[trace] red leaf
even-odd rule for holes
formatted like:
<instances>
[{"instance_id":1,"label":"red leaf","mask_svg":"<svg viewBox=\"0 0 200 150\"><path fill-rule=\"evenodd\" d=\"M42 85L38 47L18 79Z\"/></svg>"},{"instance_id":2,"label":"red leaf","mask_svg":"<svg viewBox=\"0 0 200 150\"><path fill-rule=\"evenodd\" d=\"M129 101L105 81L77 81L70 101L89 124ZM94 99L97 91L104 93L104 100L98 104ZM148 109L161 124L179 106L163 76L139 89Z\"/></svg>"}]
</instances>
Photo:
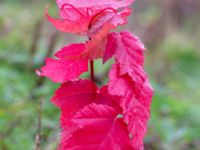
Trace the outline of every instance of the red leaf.
<instances>
[{"instance_id":1,"label":"red leaf","mask_svg":"<svg viewBox=\"0 0 200 150\"><path fill-rule=\"evenodd\" d=\"M111 57L114 55L119 63L125 66L126 66L126 63L134 63L134 62L141 65L142 64L143 64L144 59L143 52L145 49L143 44L138 38L127 31L123 31L119 33L112 32L114 33L109 34L105 52L104 55L104 62L105 62ZM127 68L129 67L128 65Z\"/></svg>"},{"instance_id":2,"label":"red leaf","mask_svg":"<svg viewBox=\"0 0 200 150\"><path fill-rule=\"evenodd\" d=\"M76 112L77 111L82 108L91 103L94 102L95 99L97 94L97 90L98 90L95 84L88 80L79 80L77 81L69 81L61 85L61 86L55 93L51 100L55 105L61 109L61 126L64 130L65 129L71 128L71 122L70 120Z\"/></svg>"},{"instance_id":3,"label":"red leaf","mask_svg":"<svg viewBox=\"0 0 200 150\"><path fill-rule=\"evenodd\" d=\"M118 96L114 96L109 94L108 87L109 86L103 86L100 90L96 98L96 101L94 101L98 104L102 104L110 106L116 109L117 110L119 111L117 112L121 112L121 107L119 106L120 102L120 97Z\"/></svg>"},{"instance_id":4,"label":"red leaf","mask_svg":"<svg viewBox=\"0 0 200 150\"><path fill-rule=\"evenodd\" d=\"M110 95L108 92L107 86L102 87L99 91L97 87L97 86L89 80L80 80L76 81L69 81L61 85L61 86L55 93L51 100L56 106L60 108L62 113L61 116L61 127L67 118L69 121L70 119L74 114L77 111L83 107L91 103L94 103L107 105L111 107L114 107L116 110L121 111L121 110L118 104L119 104L119 99L120 97Z\"/></svg>"},{"instance_id":5,"label":"red leaf","mask_svg":"<svg viewBox=\"0 0 200 150\"><path fill-rule=\"evenodd\" d=\"M90 26L88 33L88 34L90 37L95 34L102 29L104 25L109 24L113 25L112 26L112 28L116 28L117 26L126 24L127 22L127 17L131 14L126 12L127 11L131 11L131 9L126 9L120 12L117 12L117 10L111 8L107 8L102 10L101 11L94 15L91 21ZM127 13L124 13L125 12Z\"/></svg>"},{"instance_id":6,"label":"red leaf","mask_svg":"<svg viewBox=\"0 0 200 150\"><path fill-rule=\"evenodd\" d=\"M89 8L98 9L102 9L110 7L116 9L129 6L130 4L131 6L131 2L132 4L134 0L83 0L85 1L81 0L56 0L58 5L60 6L58 7L62 7L62 5L66 4L70 4L77 7L78 8Z\"/></svg>"},{"instance_id":7,"label":"red leaf","mask_svg":"<svg viewBox=\"0 0 200 150\"><path fill-rule=\"evenodd\" d=\"M146 78L146 74L143 70L143 67L144 57L143 53L145 49L144 46L140 40L136 37L127 31L122 31L124 32L116 33L111 33L108 37L108 39L106 49L104 53L104 62L105 62L111 57L114 55L116 60L120 65L120 74L122 75L127 73L131 76L134 81L139 82L144 82L145 78Z\"/></svg>"},{"instance_id":8,"label":"red leaf","mask_svg":"<svg viewBox=\"0 0 200 150\"><path fill-rule=\"evenodd\" d=\"M150 106L153 93L153 91L151 87L147 78L144 82L137 82L133 81L131 77L128 74L124 75L120 75L120 68L119 64L117 64L112 67L109 77L110 77L109 86L109 91L112 95L116 95L121 96L121 100L120 104L123 109L124 120L128 125L129 132L132 134L132 141L134 149L134 150L138 150L142 149L143 145L143 139L147 131L147 125L150 115Z\"/></svg>"},{"instance_id":9,"label":"red leaf","mask_svg":"<svg viewBox=\"0 0 200 150\"><path fill-rule=\"evenodd\" d=\"M80 55L80 54L85 48L85 44L79 43L81 44L71 44L68 46L63 47L63 48L56 52L55 55L57 58L64 59L74 60L75 59L79 59Z\"/></svg>"},{"instance_id":10,"label":"red leaf","mask_svg":"<svg viewBox=\"0 0 200 150\"><path fill-rule=\"evenodd\" d=\"M88 60L86 59L80 59L80 55L84 49L85 48L84 44L73 44L66 47L64 47L58 52L55 55L58 59L47 58L46 61L45 66L43 66L39 71L38 69L37 74L41 76L45 76L49 78L54 82L63 82L77 78L79 75L88 70Z\"/></svg>"},{"instance_id":11,"label":"red leaf","mask_svg":"<svg viewBox=\"0 0 200 150\"><path fill-rule=\"evenodd\" d=\"M109 8L102 11L92 18L90 25L91 26L88 32L88 37L89 35L90 39L86 44L86 48L84 52L83 53L83 57L92 59L99 58L103 56L103 51L105 48L105 43L108 35L111 29L113 29L119 26L119 25L123 25L127 23L127 18L129 14L128 11L130 11L130 9L128 9L119 13L116 12L116 10L110 9Z\"/></svg>"},{"instance_id":12,"label":"red leaf","mask_svg":"<svg viewBox=\"0 0 200 150\"><path fill-rule=\"evenodd\" d=\"M89 27L91 17L82 17L82 15L80 19L75 18L77 19L75 20L69 20L72 19L68 17L68 19L64 19L64 20L52 18L50 15L49 17L48 10L46 10L46 15L49 21L50 22L59 30L62 32L65 32L77 34L83 34L87 32L88 30L88 25ZM67 17L66 16L66 14L62 14L60 15L64 18L63 16Z\"/></svg>"},{"instance_id":13,"label":"red leaf","mask_svg":"<svg viewBox=\"0 0 200 150\"><path fill-rule=\"evenodd\" d=\"M117 43L117 38L114 36L118 33L113 32L108 35L105 49L104 53L103 60L104 63L110 59L115 53L116 51L117 45L118 41Z\"/></svg>"},{"instance_id":14,"label":"red leaf","mask_svg":"<svg viewBox=\"0 0 200 150\"><path fill-rule=\"evenodd\" d=\"M134 1L132 0L121 1L115 0L105 0L97 1L99 0L93 1L88 0L84 1L76 0L77 1L67 0L57 0L57 3L60 9L60 16L63 20L51 18L48 14L48 10L46 10L46 15L49 21L59 30L63 32L66 32L78 34L84 34L89 30L89 26L91 26L93 18L97 16L103 9L103 11L107 9L116 9L128 6L129 5ZM125 18L131 13L124 12L123 13L119 13L119 15L123 16ZM112 19L119 22L120 18L118 16L118 19L116 18L117 16L116 16Z\"/></svg>"},{"instance_id":15,"label":"red leaf","mask_svg":"<svg viewBox=\"0 0 200 150\"><path fill-rule=\"evenodd\" d=\"M132 150L132 148L130 142L129 135L125 124L122 119L118 118L117 117L118 112L113 108L109 106L105 105L90 104L77 113L72 120L80 128L73 132L71 136L67 138L62 141L60 149L63 150L69 149L78 150L107 150L105 149L112 150Z\"/></svg>"},{"instance_id":16,"label":"red leaf","mask_svg":"<svg viewBox=\"0 0 200 150\"><path fill-rule=\"evenodd\" d=\"M105 40L107 36L107 35L112 27L112 25L111 24L108 24L104 25L102 29L98 32L92 36L91 35L91 40L88 41L85 46L86 46L86 47L82 54L82 58L94 59L102 57L103 53L104 46L105 44Z\"/></svg>"},{"instance_id":17,"label":"red leaf","mask_svg":"<svg viewBox=\"0 0 200 150\"><path fill-rule=\"evenodd\" d=\"M146 74L143 68L144 55L143 52L145 50L143 45L137 37L126 31L122 31L124 32L110 34L108 38L106 50L104 54L104 62L114 55L117 63L113 66L110 72L109 77L110 78L109 85L109 90L110 94L114 95L121 96L120 106L122 107L124 116L123 118L128 125L128 129L132 136L132 143L135 150L139 150L143 149L143 139L147 131L147 126L150 115L150 108L153 92L149 82Z\"/></svg>"},{"instance_id":18,"label":"red leaf","mask_svg":"<svg viewBox=\"0 0 200 150\"><path fill-rule=\"evenodd\" d=\"M80 109L80 105L84 104L83 106L84 106L86 101L86 104L93 102L95 100L98 88L97 87L92 81L88 80L78 80L76 81L70 81L63 83L59 89L57 90L56 90L55 94L52 98L51 100L55 105L61 109L63 108L64 110L66 107L69 112L74 112L74 108L79 109Z\"/></svg>"},{"instance_id":19,"label":"red leaf","mask_svg":"<svg viewBox=\"0 0 200 150\"><path fill-rule=\"evenodd\" d=\"M54 97L52 98L52 102L61 109L61 129L62 127L60 148L61 150L72 149L78 149L82 150L87 149L110 149L131 150L131 146L128 132L125 124L122 119L118 118L118 114L121 114L121 109L118 105L120 97L110 95L108 92L107 86L102 87L99 92L95 84L88 80L80 80L76 81L69 81L63 84L55 93Z\"/></svg>"}]
</instances>

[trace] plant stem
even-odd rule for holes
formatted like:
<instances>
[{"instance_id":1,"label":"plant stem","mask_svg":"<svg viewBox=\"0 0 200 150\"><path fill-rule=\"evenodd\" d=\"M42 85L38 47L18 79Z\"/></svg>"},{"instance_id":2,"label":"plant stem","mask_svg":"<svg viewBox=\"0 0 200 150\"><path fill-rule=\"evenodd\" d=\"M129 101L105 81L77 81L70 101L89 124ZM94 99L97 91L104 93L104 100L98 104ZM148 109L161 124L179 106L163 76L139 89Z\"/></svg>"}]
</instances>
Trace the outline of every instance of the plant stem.
<instances>
[{"instance_id":1,"label":"plant stem","mask_svg":"<svg viewBox=\"0 0 200 150\"><path fill-rule=\"evenodd\" d=\"M43 98L41 98L39 99L38 114L38 132L35 138L35 150L41 150L41 137L42 123L42 110Z\"/></svg>"},{"instance_id":2,"label":"plant stem","mask_svg":"<svg viewBox=\"0 0 200 150\"><path fill-rule=\"evenodd\" d=\"M92 60L90 60L90 73L91 81L95 82L94 81L94 61Z\"/></svg>"}]
</instances>

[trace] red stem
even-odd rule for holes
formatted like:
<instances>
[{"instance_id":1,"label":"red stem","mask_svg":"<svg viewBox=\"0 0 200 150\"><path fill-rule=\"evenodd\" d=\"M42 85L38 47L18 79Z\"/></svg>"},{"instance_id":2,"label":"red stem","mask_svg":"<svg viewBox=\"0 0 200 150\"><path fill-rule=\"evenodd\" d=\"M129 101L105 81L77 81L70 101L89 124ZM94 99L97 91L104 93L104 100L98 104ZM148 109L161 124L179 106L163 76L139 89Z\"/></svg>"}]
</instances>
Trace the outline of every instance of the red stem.
<instances>
[{"instance_id":1,"label":"red stem","mask_svg":"<svg viewBox=\"0 0 200 150\"><path fill-rule=\"evenodd\" d=\"M90 60L90 73L91 81L95 82L94 81L94 61L92 60Z\"/></svg>"}]
</instances>

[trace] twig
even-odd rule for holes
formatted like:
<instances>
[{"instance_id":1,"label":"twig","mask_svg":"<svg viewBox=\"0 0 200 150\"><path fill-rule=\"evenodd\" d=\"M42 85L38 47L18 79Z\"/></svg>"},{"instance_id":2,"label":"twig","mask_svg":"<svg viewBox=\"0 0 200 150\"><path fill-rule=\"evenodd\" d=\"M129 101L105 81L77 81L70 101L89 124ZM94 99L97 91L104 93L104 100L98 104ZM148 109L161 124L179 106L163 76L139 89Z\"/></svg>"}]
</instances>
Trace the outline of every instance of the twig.
<instances>
[{"instance_id":1,"label":"twig","mask_svg":"<svg viewBox=\"0 0 200 150\"><path fill-rule=\"evenodd\" d=\"M41 150L41 138L42 124L42 109L43 101L42 97L39 101L38 110L38 125L37 134L35 138L35 150Z\"/></svg>"}]
</instances>

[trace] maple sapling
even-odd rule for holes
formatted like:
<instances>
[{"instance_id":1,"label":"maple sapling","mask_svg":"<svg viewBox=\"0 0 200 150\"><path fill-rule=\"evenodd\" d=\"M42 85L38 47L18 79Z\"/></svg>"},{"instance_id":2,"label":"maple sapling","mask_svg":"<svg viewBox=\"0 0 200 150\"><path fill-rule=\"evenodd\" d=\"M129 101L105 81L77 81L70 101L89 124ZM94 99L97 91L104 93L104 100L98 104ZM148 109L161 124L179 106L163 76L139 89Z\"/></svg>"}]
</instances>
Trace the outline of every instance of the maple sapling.
<instances>
[{"instance_id":1,"label":"maple sapling","mask_svg":"<svg viewBox=\"0 0 200 150\"><path fill-rule=\"evenodd\" d=\"M46 15L49 20L59 31L74 34L81 36L87 36L89 40L83 43L79 43L71 44L60 49L55 55L56 59L51 58L47 58L43 67L38 71L38 75L47 77L54 82L61 83L61 87L56 90L54 95L51 100L61 111L60 121L61 131L61 140L59 146L60 150L122 150L140 150L144 149L143 140L147 131L147 126L150 115L150 109L153 91L143 67L144 59L144 54L145 48L143 44L138 38L128 31L110 32L119 26L127 24L127 18L131 13L131 9L127 7L132 4L134 0L60 0L56 0L59 10L60 19L56 19L51 17L46 9ZM94 82L94 60L102 57L104 63L113 57L115 62L112 66L109 73L109 80L107 84L99 88ZM90 80L86 79L78 79L81 74L88 71L88 62L90 65Z\"/></svg>"}]
</instances>

